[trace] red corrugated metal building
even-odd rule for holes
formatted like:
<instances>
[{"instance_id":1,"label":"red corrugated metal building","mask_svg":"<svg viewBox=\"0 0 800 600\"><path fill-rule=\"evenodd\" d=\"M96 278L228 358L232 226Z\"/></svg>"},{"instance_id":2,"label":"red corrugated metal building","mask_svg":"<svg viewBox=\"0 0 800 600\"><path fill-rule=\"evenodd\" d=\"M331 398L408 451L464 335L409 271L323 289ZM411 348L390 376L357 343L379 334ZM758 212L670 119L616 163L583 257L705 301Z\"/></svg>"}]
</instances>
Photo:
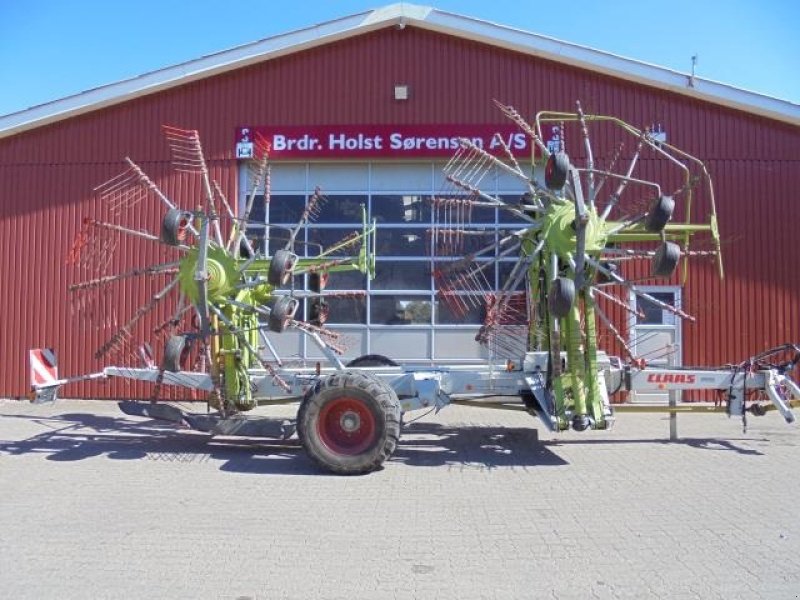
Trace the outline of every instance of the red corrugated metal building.
<instances>
[{"instance_id":1,"label":"red corrugated metal building","mask_svg":"<svg viewBox=\"0 0 800 600\"><path fill-rule=\"evenodd\" d=\"M321 126L350 132L395 127L411 133L509 124L491 101L498 99L528 117L543 109L573 111L577 99L587 112L613 115L640 127L659 123L673 143L705 161L714 180L727 277L720 282L710 261L697 263L684 286L674 279L682 305L698 322L682 326L680 362L701 365L738 361L769 346L800 339L800 276L795 266L795 195L800 186L800 106L544 37L407 3L348 17L206 57L0 118L0 301L5 313L0 325L0 397L20 397L28 391L27 349L55 347L62 376L95 371L104 363L91 357L105 340L103 331L73 317L66 286L75 280L65 262L86 218L107 210L93 196L91 189L123 170L122 158L130 155L170 197L201 196L197 181L172 171L168 148L160 132L163 124L199 130L212 175L229 198L242 200L243 168L236 155L236 136L242 126L270 127L299 132ZM380 264L369 304L342 324L355 342L354 353L379 352L414 362L480 360L480 350L467 349L478 325L427 314L427 322L393 326L386 314L399 296L435 303L435 290L414 275L425 258L412 248L393 248ZM276 160L273 203L291 203L319 184L336 200L365 200L379 213L380 203L436 192L442 159L411 153L396 157L332 153L322 158ZM153 293L125 282L116 287L110 300L121 323ZM115 253L118 268L161 260L160 250L128 239ZM138 386L83 384L65 390L66 396L140 396ZM162 206L143 203L130 213L130 226L157 231ZM313 356L301 341L291 338L280 342L289 355ZM402 219L385 229L386 239L408 226ZM406 86L407 100L395 95L396 86ZM329 225L347 229L340 218Z\"/></svg>"}]
</instances>

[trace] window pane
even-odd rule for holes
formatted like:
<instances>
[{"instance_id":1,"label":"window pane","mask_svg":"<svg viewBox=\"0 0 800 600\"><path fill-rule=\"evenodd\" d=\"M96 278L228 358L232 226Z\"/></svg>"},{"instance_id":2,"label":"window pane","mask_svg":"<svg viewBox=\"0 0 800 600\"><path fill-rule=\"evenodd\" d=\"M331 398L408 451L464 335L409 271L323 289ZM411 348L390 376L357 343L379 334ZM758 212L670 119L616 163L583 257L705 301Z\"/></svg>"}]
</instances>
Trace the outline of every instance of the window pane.
<instances>
[{"instance_id":1,"label":"window pane","mask_svg":"<svg viewBox=\"0 0 800 600\"><path fill-rule=\"evenodd\" d=\"M437 291L478 292L482 293L495 290L495 264L491 261L470 261L466 263L459 261L446 262L437 260L434 264L434 285Z\"/></svg>"},{"instance_id":2,"label":"window pane","mask_svg":"<svg viewBox=\"0 0 800 600\"><path fill-rule=\"evenodd\" d=\"M435 324L482 324L484 319L485 311L485 302L483 296L453 294L446 299L438 298L435 304Z\"/></svg>"},{"instance_id":3,"label":"window pane","mask_svg":"<svg viewBox=\"0 0 800 600\"><path fill-rule=\"evenodd\" d=\"M408 262L384 261L379 259L376 264L376 276L372 283L372 289L379 290L427 290L431 288L430 271L430 263L426 261L412 261Z\"/></svg>"},{"instance_id":4,"label":"window pane","mask_svg":"<svg viewBox=\"0 0 800 600\"><path fill-rule=\"evenodd\" d=\"M517 261L512 262L499 262L499 287L502 288L506 283ZM526 283L526 277L523 275L519 283L512 289L519 290L524 290ZM519 275L519 270L517 274Z\"/></svg>"},{"instance_id":5,"label":"window pane","mask_svg":"<svg viewBox=\"0 0 800 600\"><path fill-rule=\"evenodd\" d=\"M467 254L480 252L496 242L496 233L494 227L473 227L453 229L445 224L440 224L431 232L433 252L434 256L444 257L455 256L460 257ZM480 256L493 257L496 251L493 248Z\"/></svg>"},{"instance_id":6,"label":"window pane","mask_svg":"<svg viewBox=\"0 0 800 600\"><path fill-rule=\"evenodd\" d=\"M366 297L348 298L336 298L326 297L325 300L329 307L328 324L366 324Z\"/></svg>"},{"instance_id":7,"label":"window pane","mask_svg":"<svg viewBox=\"0 0 800 600\"><path fill-rule=\"evenodd\" d=\"M255 196L253 206L249 215L248 222L251 223L265 223L266 217L266 212L264 198L263 194ZM242 215L246 209L247 198L245 198L243 206Z\"/></svg>"},{"instance_id":8,"label":"window pane","mask_svg":"<svg viewBox=\"0 0 800 600\"><path fill-rule=\"evenodd\" d=\"M498 211L499 221L502 223L518 223L522 225L528 224L529 222L522 218L516 215L510 211L502 209ZM511 195L505 194L499 197L506 204L513 207L519 207L523 199L522 194L518 195Z\"/></svg>"},{"instance_id":9,"label":"window pane","mask_svg":"<svg viewBox=\"0 0 800 600\"><path fill-rule=\"evenodd\" d=\"M431 303L429 297L399 296L373 296L371 300L371 310L370 319L372 324L398 325L431 324Z\"/></svg>"},{"instance_id":10,"label":"window pane","mask_svg":"<svg viewBox=\"0 0 800 600\"><path fill-rule=\"evenodd\" d=\"M644 318L637 316L637 323L642 324L652 324L656 325L667 324L673 324L672 314L654 303L648 299L637 296L637 307L640 312L644 314ZM676 296L671 292L649 292L648 295L659 301L669 305L673 305Z\"/></svg>"},{"instance_id":11,"label":"window pane","mask_svg":"<svg viewBox=\"0 0 800 600\"><path fill-rule=\"evenodd\" d=\"M251 226L247 228L246 235L247 238L250 242L255 252L261 254L265 254L265 228L262 227Z\"/></svg>"},{"instance_id":12,"label":"window pane","mask_svg":"<svg viewBox=\"0 0 800 600\"><path fill-rule=\"evenodd\" d=\"M352 271L346 271L329 273L329 277L326 285L326 289L331 290L362 290L366 289L366 277L363 273L354 270Z\"/></svg>"},{"instance_id":13,"label":"window pane","mask_svg":"<svg viewBox=\"0 0 800 600\"><path fill-rule=\"evenodd\" d=\"M429 237L427 229L415 228L392 229L384 227L378 227L376 234L376 238L377 256L383 257L392 256L427 256L429 253Z\"/></svg>"},{"instance_id":14,"label":"window pane","mask_svg":"<svg viewBox=\"0 0 800 600\"><path fill-rule=\"evenodd\" d=\"M285 248L290 238L291 233L288 228L276 227L272 226L267 228L267 234L268 236L267 245L271 257L277 250ZM300 243L295 243L294 247L292 250L300 256L303 256L303 245ZM298 235L298 237L302 242L303 236L302 229Z\"/></svg>"},{"instance_id":15,"label":"window pane","mask_svg":"<svg viewBox=\"0 0 800 600\"><path fill-rule=\"evenodd\" d=\"M358 224L362 224L362 206L367 207L367 196L359 195L327 195L318 208L316 216L312 218L313 222L321 224L349 223Z\"/></svg>"},{"instance_id":16,"label":"window pane","mask_svg":"<svg viewBox=\"0 0 800 600\"><path fill-rule=\"evenodd\" d=\"M484 202L481 198L464 195L455 196L449 195L447 196L437 196L431 199L434 223L443 226L454 227L459 225L495 224L495 207L476 206L474 202Z\"/></svg>"},{"instance_id":17,"label":"window pane","mask_svg":"<svg viewBox=\"0 0 800 600\"><path fill-rule=\"evenodd\" d=\"M299 220L305 207L305 196L301 195L272 195L269 207L269 223L292 224L296 224Z\"/></svg>"},{"instance_id":18,"label":"window pane","mask_svg":"<svg viewBox=\"0 0 800 600\"><path fill-rule=\"evenodd\" d=\"M310 227L308 230L308 256L318 256L322 250L327 250L340 243L352 235L361 233L361 228L354 227L342 228L322 228ZM330 255L333 258L338 258L344 256L352 256L357 255L362 243L359 241L349 245Z\"/></svg>"},{"instance_id":19,"label":"window pane","mask_svg":"<svg viewBox=\"0 0 800 600\"><path fill-rule=\"evenodd\" d=\"M371 219L375 219L379 223L417 223L426 225L430 223L431 208L429 202L421 195L372 195Z\"/></svg>"}]
</instances>

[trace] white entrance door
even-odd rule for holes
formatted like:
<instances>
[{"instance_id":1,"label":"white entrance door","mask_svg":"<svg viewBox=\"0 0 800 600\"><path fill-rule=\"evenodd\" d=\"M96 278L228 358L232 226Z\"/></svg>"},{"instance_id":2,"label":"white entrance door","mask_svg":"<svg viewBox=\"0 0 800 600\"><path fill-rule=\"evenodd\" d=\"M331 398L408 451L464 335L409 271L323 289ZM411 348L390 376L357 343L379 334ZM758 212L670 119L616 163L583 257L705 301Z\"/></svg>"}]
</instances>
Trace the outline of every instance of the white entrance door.
<instances>
[{"instance_id":1,"label":"white entrance door","mask_svg":"<svg viewBox=\"0 0 800 600\"><path fill-rule=\"evenodd\" d=\"M631 316L630 337L630 346L636 356L644 359L649 366L654 367L680 366L682 362L681 335L681 321L679 317L650 300L631 293L630 305L640 314ZM680 308L681 304L680 288L672 286L649 286L636 288L640 291L665 304ZM665 403L669 400L668 392L631 392L632 402ZM676 396L676 401L680 401L680 396Z\"/></svg>"}]
</instances>

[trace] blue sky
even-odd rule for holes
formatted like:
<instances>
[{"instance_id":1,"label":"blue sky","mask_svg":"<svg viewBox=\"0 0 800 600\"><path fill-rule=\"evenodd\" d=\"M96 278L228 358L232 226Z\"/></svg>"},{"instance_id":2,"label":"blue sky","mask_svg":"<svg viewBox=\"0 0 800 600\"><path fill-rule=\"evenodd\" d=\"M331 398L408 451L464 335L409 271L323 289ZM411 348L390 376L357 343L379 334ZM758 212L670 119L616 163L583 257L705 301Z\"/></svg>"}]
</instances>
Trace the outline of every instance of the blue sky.
<instances>
[{"instance_id":1,"label":"blue sky","mask_svg":"<svg viewBox=\"0 0 800 600\"><path fill-rule=\"evenodd\" d=\"M126 1L104 0L0 0L0 116L201 56L335 18L390 4L391 0L288 1L280 0L250 0L243 2L150 0ZM534 32L684 72L691 69L691 55L698 54L697 75L800 104L800 0L728 0L594 1L546 2L498 0L418 0L421 4Z\"/></svg>"}]
</instances>

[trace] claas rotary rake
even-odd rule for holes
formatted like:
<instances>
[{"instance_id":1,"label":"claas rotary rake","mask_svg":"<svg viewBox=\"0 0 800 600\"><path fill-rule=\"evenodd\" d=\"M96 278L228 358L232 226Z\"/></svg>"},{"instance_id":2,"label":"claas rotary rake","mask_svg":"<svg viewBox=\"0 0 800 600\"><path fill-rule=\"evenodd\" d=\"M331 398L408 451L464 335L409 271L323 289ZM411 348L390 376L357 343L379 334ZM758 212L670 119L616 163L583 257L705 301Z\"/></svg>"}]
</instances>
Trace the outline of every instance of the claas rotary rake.
<instances>
[{"instance_id":1,"label":"claas rotary rake","mask_svg":"<svg viewBox=\"0 0 800 600\"><path fill-rule=\"evenodd\" d=\"M259 188L269 200L269 148L257 143L243 215L237 217L217 185L210 180L197 133L165 127L177 167L199 176L202 205L194 211L168 199L130 158L126 172L96 190L112 214L120 214L146 199L164 203L159 235L107 221L91 220L69 260L89 276L72 286L78 313L90 316L111 332L95 356L114 361L139 355L145 366L105 366L101 372L65 379L33 380L37 400L53 400L59 385L82 379L120 377L154 383L152 401L119 403L125 413L169 420L213 434L289 437L296 432L308 455L324 469L343 474L365 473L380 467L396 448L403 414L420 409L438 410L451 403L529 410L553 431L610 428L615 418L610 398L615 392L711 389L725 396L721 410L738 417L778 409L788 423L794 420L791 406L800 401L800 389L788 375L800 359L800 348L789 343L728 368L652 368L632 350L615 315L637 314L624 296L632 294L683 320L694 317L641 289L646 281L687 278L689 259L713 260L720 278L723 272L712 182L704 163L648 131L611 117L573 112L540 112L530 124L512 106L497 105L533 142L532 164L524 166L499 136L492 143L502 150L499 158L466 138L445 169L446 186L430 200L435 218L429 239L438 297L456 316L480 307L485 316L475 341L490 348L486 363L407 368L384 356L366 355L344 365L339 335L325 328L324 279L339 270L358 269L371 275L374 269L374 225L369 224L311 260L297 257L297 233L323 200L320 191L309 198L299 224L288 231L286 244L269 257L246 238L247 225ZM157 242L178 256L111 276L107 271L115 234ZM270 337L293 326L319 345L328 364L294 365L277 354ZM109 288L133 278L160 281L151 297L120 325L106 308L114 302ZM148 346L135 346L136 330L144 316L171 297L175 304L154 331L166 337L162 360L156 365ZM185 411L158 397L163 385L178 386L205 394L212 411L206 415ZM490 241L471 215L484 208L503 210L509 227ZM498 173L517 179L525 192L513 200L482 191L482 182ZM295 422L246 413L257 405L299 400ZM485 273L502 261L512 265L499 290ZM310 322L296 319L297 303L305 296L317 301ZM312 290L295 290L292 281L300 273L308 273ZM618 359L600 348L600 327L608 346L624 356ZM32 362L53 353L32 350ZM232 223L225 237L220 223ZM567 140L576 150L567 154Z\"/></svg>"}]
</instances>

